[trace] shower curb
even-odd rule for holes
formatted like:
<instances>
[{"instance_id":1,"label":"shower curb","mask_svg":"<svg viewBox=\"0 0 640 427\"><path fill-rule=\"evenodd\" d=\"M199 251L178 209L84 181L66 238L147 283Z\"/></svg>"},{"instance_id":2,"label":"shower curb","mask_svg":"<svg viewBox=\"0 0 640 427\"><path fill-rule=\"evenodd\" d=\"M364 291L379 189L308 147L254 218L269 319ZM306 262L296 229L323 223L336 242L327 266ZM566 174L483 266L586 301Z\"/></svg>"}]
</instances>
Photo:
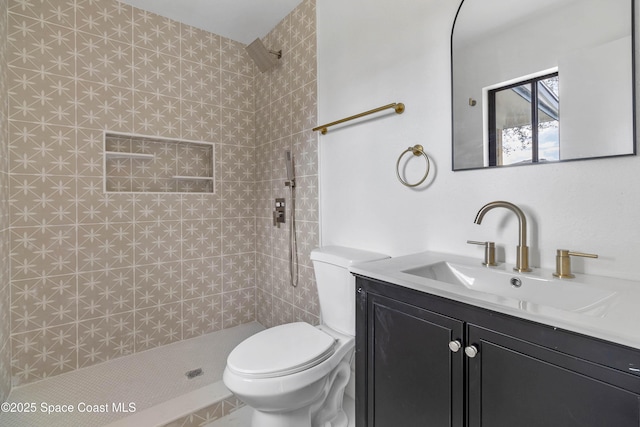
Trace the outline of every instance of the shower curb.
<instances>
[{"instance_id":1,"label":"shower curb","mask_svg":"<svg viewBox=\"0 0 640 427\"><path fill-rule=\"evenodd\" d=\"M245 405L224 386L222 380L212 384L182 395L106 425L105 427L137 427L141 426L158 427L197 427L205 425L225 416Z\"/></svg>"},{"instance_id":2,"label":"shower curb","mask_svg":"<svg viewBox=\"0 0 640 427\"><path fill-rule=\"evenodd\" d=\"M163 427L201 427L226 416L246 405L233 395L232 396L224 399L211 405L201 409L187 416L178 419L162 426Z\"/></svg>"}]
</instances>

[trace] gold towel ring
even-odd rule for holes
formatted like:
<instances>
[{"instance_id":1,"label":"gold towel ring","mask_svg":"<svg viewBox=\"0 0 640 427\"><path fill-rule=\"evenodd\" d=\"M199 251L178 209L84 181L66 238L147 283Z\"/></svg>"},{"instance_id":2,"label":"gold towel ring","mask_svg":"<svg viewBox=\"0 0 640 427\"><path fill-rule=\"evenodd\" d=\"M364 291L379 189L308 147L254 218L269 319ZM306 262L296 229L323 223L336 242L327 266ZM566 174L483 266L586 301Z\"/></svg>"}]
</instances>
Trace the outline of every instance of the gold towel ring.
<instances>
[{"instance_id":1,"label":"gold towel ring","mask_svg":"<svg viewBox=\"0 0 640 427\"><path fill-rule=\"evenodd\" d=\"M423 146L419 145L417 145L408 148L402 152L397 161L396 166L396 170L397 176L400 182L404 185L408 187L415 187L423 183L426 179L429 173L430 169L430 160L428 156L424 151ZM411 152L412 152L414 156L419 156L421 155L425 157L427 165L425 175L417 183L413 184L408 183L401 177L400 172L400 162L402 158L405 154Z\"/></svg>"}]
</instances>

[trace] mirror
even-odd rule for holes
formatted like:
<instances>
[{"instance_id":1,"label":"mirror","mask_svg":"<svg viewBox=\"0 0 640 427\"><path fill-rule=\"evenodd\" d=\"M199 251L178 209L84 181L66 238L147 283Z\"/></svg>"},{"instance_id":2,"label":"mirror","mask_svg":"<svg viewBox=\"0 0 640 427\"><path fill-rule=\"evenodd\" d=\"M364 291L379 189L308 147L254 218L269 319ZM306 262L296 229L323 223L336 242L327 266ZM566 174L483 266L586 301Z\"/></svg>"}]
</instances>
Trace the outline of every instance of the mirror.
<instances>
[{"instance_id":1,"label":"mirror","mask_svg":"<svg viewBox=\"0 0 640 427\"><path fill-rule=\"evenodd\" d=\"M475 169L488 167L521 165L635 154L635 99L633 30L634 0L462 0L454 23L451 40L452 80L452 158L453 170Z\"/></svg>"}]
</instances>

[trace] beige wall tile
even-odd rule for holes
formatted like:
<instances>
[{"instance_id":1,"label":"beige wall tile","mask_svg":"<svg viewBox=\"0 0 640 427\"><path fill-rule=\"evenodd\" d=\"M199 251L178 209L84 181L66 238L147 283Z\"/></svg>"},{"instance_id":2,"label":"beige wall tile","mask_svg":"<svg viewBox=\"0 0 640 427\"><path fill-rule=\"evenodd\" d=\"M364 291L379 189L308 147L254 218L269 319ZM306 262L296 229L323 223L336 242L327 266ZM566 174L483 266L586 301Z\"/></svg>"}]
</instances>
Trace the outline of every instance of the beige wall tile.
<instances>
[{"instance_id":1,"label":"beige wall tile","mask_svg":"<svg viewBox=\"0 0 640 427\"><path fill-rule=\"evenodd\" d=\"M145 49L136 48L134 52L135 57L133 74L134 86L137 91L143 91L170 97L176 97L180 96L181 86L181 70L179 57L173 55Z\"/></svg>"},{"instance_id":2,"label":"beige wall tile","mask_svg":"<svg viewBox=\"0 0 640 427\"><path fill-rule=\"evenodd\" d=\"M133 8L133 40L135 48L143 48L165 54L172 55L176 57L180 56L181 24L177 22L140 9Z\"/></svg>"},{"instance_id":3,"label":"beige wall tile","mask_svg":"<svg viewBox=\"0 0 640 427\"><path fill-rule=\"evenodd\" d=\"M170 262L180 260L181 254L181 241L180 237L181 229L179 221L156 221L152 222L134 223L135 243L134 255L137 265L144 265L162 262Z\"/></svg>"},{"instance_id":4,"label":"beige wall tile","mask_svg":"<svg viewBox=\"0 0 640 427\"><path fill-rule=\"evenodd\" d=\"M312 325L316 325L320 323L320 319L319 316L294 306L294 322L306 322Z\"/></svg>"},{"instance_id":5,"label":"beige wall tile","mask_svg":"<svg viewBox=\"0 0 640 427\"><path fill-rule=\"evenodd\" d=\"M0 350L0 398L4 401L6 400L11 390L11 346L9 342L4 342L4 346Z\"/></svg>"},{"instance_id":6,"label":"beige wall tile","mask_svg":"<svg viewBox=\"0 0 640 427\"><path fill-rule=\"evenodd\" d=\"M10 304L11 300L10 277L10 266L9 257L5 255L0 260L0 401L4 402L8 396L11 389L11 381ZM7 102L2 102L0 106L0 251L4 254L10 253L9 186L9 172L10 168L8 131L9 127ZM0 24L0 94L6 97L8 85L8 64L7 19L1 19ZM8 0L0 0L0 16L6 17L8 13Z\"/></svg>"},{"instance_id":7,"label":"beige wall tile","mask_svg":"<svg viewBox=\"0 0 640 427\"><path fill-rule=\"evenodd\" d=\"M76 101L75 80L71 77L66 77L43 73L36 70L22 69L10 67L9 72L9 119L37 123L45 123L51 125L75 126L75 105Z\"/></svg>"},{"instance_id":8,"label":"beige wall tile","mask_svg":"<svg viewBox=\"0 0 640 427\"><path fill-rule=\"evenodd\" d=\"M317 100L315 57L315 1L304 1L264 39L268 46L286 46L282 64L271 72L256 75L255 84L256 114L256 184L259 193L256 198L257 232L257 259L258 319L268 327L295 320L308 321L315 324L319 319L319 307L309 252L318 245L317 167L317 134L309 130L317 124ZM300 263L298 287L294 289L290 284L288 255L289 227L274 228L270 219L275 197L285 197L289 205L291 193L283 184L286 176L283 156L284 150L292 150L296 179L295 200L297 224L298 258Z\"/></svg>"},{"instance_id":9,"label":"beige wall tile","mask_svg":"<svg viewBox=\"0 0 640 427\"><path fill-rule=\"evenodd\" d=\"M226 276L223 276L222 258L218 256L209 258L201 258L186 260L182 263L182 283L183 299L185 300L220 294L222 291L223 279L226 280Z\"/></svg>"},{"instance_id":10,"label":"beige wall tile","mask_svg":"<svg viewBox=\"0 0 640 427\"><path fill-rule=\"evenodd\" d=\"M180 263L176 262L166 262L136 267L134 271L135 279L135 306L136 310L144 309L165 304L178 302L182 299L181 276L181 270Z\"/></svg>"},{"instance_id":11,"label":"beige wall tile","mask_svg":"<svg viewBox=\"0 0 640 427\"><path fill-rule=\"evenodd\" d=\"M133 267L119 268L88 272L82 272L78 274L77 294L78 308L78 321L106 317L134 310L134 294L135 290L134 271Z\"/></svg>"},{"instance_id":12,"label":"beige wall tile","mask_svg":"<svg viewBox=\"0 0 640 427\"><path fill-rule=\"evenodd\" d=\"M274 277L273 256L259 252L256 255L256 271L258 272L256 278L256 287L260 290L266 292L271 296L274 292L273 287L275 282Z\"/></svg>"},{"instance_id":13,"label":"beige wall tile","mask_svg":"<svg viewBox=\"0 0 640 427\"><path fill-rule=\"evenodd\" d=\"M223 37L191 26L182 24L181 31L181 51L182 59L194 62L217 69L221 69L221 46ZM240 49L236 46L235 51Z\"/></svg>"},{"instance_id":14,"label":"beige wall tile","mask_svg":"<svg viewBox=\"0 0 640 427\"><path fill-rule=\"evenodd\" d=\"M318 134L308 129L301 132L294 134L292 143L293 149L293 154L295 161L295 166L298 176L318 176Z\"/></svg>"},{"instance_id":15,"label":"beige wall tile","mask_svg":"<svg viewBox=\"0 0 640 427\"><path fill-rule=\"evenodd\" d=\"M290 279L289 262L287 258L288 253L283 254L274 253L274 256L272 260L272 288L273 296L290 304L294 304L294 294L295 288L290 283Z\"/></svg>"},{"instance_id":16,"label":"beige wall tile","mask_svg":"<svg viewBox=\"0 0 640 427\"><path fill-rule=\"evenodd\" d=\"M75 225L76 221L75 197L76 191L76 179L72 177L58 176L12 174L10 184L10 198L12 225L16 227L33 226Z\"/></svg>"},{"instance_id":17,"label":"beige wall tile","mask_svg":"<svg viewBox=\"0 0 640 427\"><path fill-rule=\"evenodd\" d=\"M13 227L11 231L11 256L12 280L32 279L42 277L75 274L77 270L76 261L76 226L48 226L46 227Z\"/></svg>"},{"instance_id":18,"label":"beige wall tile","mask_svg":"<svg viewBox=\"0 0 640 427\"><path fill-rule=\"evenodd\" d=\"M229 88L221 87L224 75L219 68L206 65L202 62L196 62L184 60L180 62L179 70L182 83L182 98L187 101L219 106L220 105L225 106L225 100L234 95ZM221 97L224 92L225 96Z\"/></svg>"},{"instance_id":19,"label":"beige wall tile","mask_svg":"<svg viewBox=\"0 0 640 427\"><path fill-rule=\"evenodd\" d=\"M76 150L76 132L73 127L55 126L42 123L36 123L12 121L9 126L9 135L10 171L14 174L23 174L40 175L38 174L72 176L76 174L77 155Z\"/></svg>"},{"instance_id":20,"label":"beige wall tile","mask_svg":"<svg viewBox=\"0 0 640 427\"><path fill-rule=\"evenodd\" d=\"M152 93L139 90L134 91L134 120L133 133L145 135L153 135L170 138L180 138L181 134L180 101L176 98L162 95L164 89L158 88L156 92Z\"/></svg>"},{"instance_id":21,"label":"beige wall tile","mask_svg":"<svg viewBox=\"0 0 640 427\"><path fill-rule=\"evenodd\" d=\"M222 257L224 274L223 291L227 292L250 288L255 288L256 272L256 263L253 253L248 254L226 255Z\"/></svg>"},{"instance_id":22,"label":"beige wall tile","mask_svg":"<svg viewBox=\"0 0 640 427\"><path fill-rule=\"evenodd\" d=\"M223 329L222 315L222 298L221 294L203 296L193 299L189 299L182 302L183 324L183 339L186 339Z\"/></svg>"},{"instance_id":23,"label":"beige wall tile","mask_svg":"<svg viewBox=\"0 0 640 427\"><path fill-rule=\"evenodd\" d=\"M130 88L126 88L108 85L102 82L95 82L78 80L77 85L77 125L86 128L99 129L122 132L132 132L134 128L134 119L131 107L133 98L133 92Z\"/></svg>"},{"instance_id":24,"label":"beige wall tile","mask_svg":"<svg viewBox=\"0 0 640 427\"><path fill-rule=\"evenodd\" d=\"M308 131L317 125L317 87L315 82L312 82L299 89L297 89L292 93L294 114L292 117L292 130L297 133Z\"/></svg>"},{"instance_id":25,"label":"beige wall tile","mask_svg":"<svg viewBox=\"0 0 640 427\"><path fill-rule=\"evenodd\" d=\"M113 40L131 44L133 29L133 12L132 8L118 1L86 0L75 0L75 27L77 31L98 35Z\"/></svg>"},{"instance_id":26,"label":"beige wall tile","mask_svg":"<svg viewBox=\"0 0 640 427\"><path fill-rule=\"evenodd\" d=\"M139 194L135 196L135 220L142 222L146 221L169 220L179 220L182 218L181 211L181 202L175 196L163 194Z\"/></svg>"},{"instance_id":27,"label":"beige wall tile","mask_svg":"<svg viewBox=\"0 0 640 427\"><path fill-rule=\"evenodd\" d=\"M222 294L222 299L223 307L222 311L223 315L223 327L227 328L239 325L250 321L256 317L255 311L256 311L255 297L256 289L254 288L245 289L236 291L226 292Z\"/></svg>"},{"instance_id":28,"label":"beige wall tile","mask_svg":"<svg viewBox=\"0 0 640 427\"><path fill-rule=\"evenodd\" d=\"M255 250L255 220L252 216L248 218L227 218L222 221L222 251L224 255L243 253L253 253Z\"/></svg>"},{"instance_id":29,"label":"beige wall tile","mask_svg":"<svg viewBox=\"0 0 640 427\"><path fill-rule=\"evenodd\" d=\"M52 2L48 0L31 0L27 2L22 1L10 2L9 11L13 14L17 14L32 17L50 23L69 27L73 27L74 17L74 8L72 3L64 2Z\"/></svg>"},{"instance_id":30,"label":"beige wall tile","mask_svg":"<svg viewBox=\"0 0 640 427\"><path fill-rule=\"evenodd\" d=\"M207 194L200 194L196 195L181 195L179 200L181 205L181 219L192 220L215 219L221 217L221 210L222 200L218 196Z\"/></svg>"},{"instance_id":31,"label":"beige wall tile","mask_svg":"<svg viewBox=\"0 0 640 427\"><path fill-rule=\"evenodd\" d=\"M103 131L94 129L77 128L76 141L76 145L72 148L77 157L76 166L76 173L78 176L91 177L102 177L103 173Z\"/></svg>"},{"instance_id":32,"label":"beige wall tile","mask_svg":"<svg viewBox=\"0 0 640 427\"><path fill-rule=\"evenodd\" d=\"M301 221L305 221L318 222L318 195L317 176L313 175L306 176L298 177L297 183L300 184L296 189L297 194L296 203L296 217Z\"/></svg>"},{"instance_id":33,"label":"beige wall tile","mask_svg":"<svg viewBox=\"0 0 640 427\"><path fill-rule=\"evenodd\" d=\"M254 127L255 115L253 109L244 109L246 105L240 105L242 109L224 108L221 109L220 138L221 142L225 144L246 146L253 147L255 144L255 131Z\"/></svg>"},{"instance_id":34,"label":"beige wall tile","mask_svg":"<svg viewBox=\"0 0 640 427\"><path fill-rule=\"evenodd\" d=\"M244 181L238 182L224 181L219 184L222 197L224 198L225 207L222 211L222 218L247 217L252 217L255 215L256 203L256 190L253 185L253 181Z\"/></svg>"},{"instance_id":35,"label":"beige wall tile","mask_svg":"<svg viewBox=\"0 0 640 427\"><path fill-rule=\"evenodd\" d=\"M14 386L57 375L77 369L77 343L76 339L77 329L75 322L74 324L58 326L21 333L12 334L11 340L12 348L12 369Z\"/></svg>"},{"instance_id":36,"label":"beige wall tile","mask_svg":"<svg viewBox=\"0 0 640 427\"><path fill-rule=\"evenodd\" d=\"M311 267L301 266L299 270L299 277L300 279L299 284L294 293L294 303L296 307L316 317L317 318L320 312L319 300L313 268Z\"/></svg>"},{"instance_id":37,"label":"beige wall tile","mask_svg":"<svg viewBox=\"0 0 640 427\"><path fill-rule=\"evenodd\" d=\"M182 259L186 259L209 258L220 255L219 246L217 243L221 240L220 230L216 225L217 220L185 220L181 222L182 230Z\"/></svg>"},{"instance_id":38,"label":"beige wall tile","mask_svg":"<svg viewBox=\"0 0 640 427\"><path fill-rule=\"evenodd\" d=\"M78 368L88 366L134 353L134 342L133 325L134 327L133 312L128 313L116 314L105 317L82 321L78 323Z\"/></svg>"},{"instance_id":39,"label":"beige wall tile","mask_svg":"<svg viewBox=\"0 0 640 427\"><path fill-rule=\"evenodd\" d=\"M70 26L64 27L52 24L45 20L10 13L9 18L8 36L9 48L7 60L10 66L28 69L39 70L43 72L65 76L72 76L75 72L75 62L74 58L75 44L75 34ZM38 8L26 8L25 11L40 12L48 12L52 9L46 6ZM71 10L71 20L74 14ZM60 17L65 18L61 13ZM46 19L45 15L40 16Z\"/></svg>"},{"instance_id":40,"label":"beige wall tile","mask_svg":"<svg viewBox=\"0 0 640 427\"><path fill-rule=\"evenodd\" d=\"M182 324L185 322L181 316L181 302L155 306L138 310L135 313L135 347L136 351L141 351L178 341L182 339Z\"/></svg>"},{"instance_id":41,"label":"beige wall tile","mask_svg":"<svg viewBox=\"0 0 640 427\"><path fill-rule=\"evenodd\" d=\"M273 299L273 321L274 325L282 325L280 324L290 323L295 321L295 308L292 304L274 296Z\"/></svg>"},{"instance_id":42,"label":"beige wall tile","mask_svg":"<svg viewBox=\"0 0 640 427\"><path fill-rule=\"evenodd\" d=\"M180 105L181 111L182 134L183 138L199 141L219 141L221 132L220 126L221 118L221 107L196 101L182 100Z\"/></svg>"},{"instance_id":43,"label":"beige wall tile","mask_svg":"<svg viewBox=\"0 0 640 427\"><path fill-rule=\"evenodd\" d=\"M79 178L77 184L77 204L78 218L80 222L89 224L115 222L119 223L126 222L132 222L134 219L134 196L130 194L124 194L104 193L102 178Z\"/></svg>"},{"instance_id":44,"label":"beige wall tile","mask_svg":"<svg viewBox=\"0 0 640 427\"><path fill-rule=\"evenodd\" d=\"M103 224L97 224L79 225L77 230L78 248L78 272L85 272L99 270L107 270L115 268L132 267L134 254L134 228L132 224L126 223L105 223Z\"/></svg>"},{"instance_id":45,"label":"beige wall tile","mask_svg":"<svg viewBox=\"0 0 640 427\"><path fill-rule=\"evenodd\" d=\"M250 77L254 76L254 67L252 61L244 51L244 46L243 44L233 40L224 38L221 42L221 69Z\"/></svg>"},{"instance_id":46,"label":"beige wall tile","mask_svg":"<svg viewBox=\"0 0 640 427\"><path fill-rule=\"evenodd\" d=\"M315 48L314 0L306 0L265 39L270 48L283 49L284 56L277 70L259 74L241 44L131 7L115 0L31 1L24 2L0 0L0 8L10 8L9 19L0 26L0 73L0 88L9 101L0 115L0 171L0 247L11 259L0 265L0 308L6 305L7 330L0 329L0 399L7 395L11 351L16 385L257 319L268 327L296 319L317 322L317 300L308 254L317 241L317 204L308 198L317 197L317 136L307 130L316 124L315 54L304 51ZM104 130L211 142L215 144L215 194L135 194L103 193ZM272 227L273 197L290 197L284 185L284 150L293 150L298 179L300 280L297 290L288 285L288 228ZM140 190L153 189L151 167L166 167L160 158L157 166L133 160L106 188L122 185L134 190L133 173L151 173L134 187ZM181 172L203 173L190 160L207 153L171 153ZM189 191L195 187L183 182L170 189ZM144 151L145 147L131 143L131 151ZM118 165L107 161L110 172Z\"/></svg>"},{"instance_id":47,"label":"beige wall tile","mask_svg":"<svg viewBox=\"0 0 640 427\"><path fill-rule=\"evenodd\" d=\"M130 89L134 87L133 71L134 67L133 60L133 50L130 44L109 39L103 35L89 34L78 31L76 37L77 48L76 67L76 76L80 79L88 81L97 82Z\"/></svg>"},{"instance_id":48,"label":"beige wall tile","mask_svg":"<svg viewBox=\"0 0 640 427\"><path fill-rule=\"evenodd\" d=\"M19 280L12 283L11 322L13 334L30 331L42 328L48 328L75 322L77 317L76 294L76 274L59 276L43 277L35 279Z\"/></svg>"}]
</instances>

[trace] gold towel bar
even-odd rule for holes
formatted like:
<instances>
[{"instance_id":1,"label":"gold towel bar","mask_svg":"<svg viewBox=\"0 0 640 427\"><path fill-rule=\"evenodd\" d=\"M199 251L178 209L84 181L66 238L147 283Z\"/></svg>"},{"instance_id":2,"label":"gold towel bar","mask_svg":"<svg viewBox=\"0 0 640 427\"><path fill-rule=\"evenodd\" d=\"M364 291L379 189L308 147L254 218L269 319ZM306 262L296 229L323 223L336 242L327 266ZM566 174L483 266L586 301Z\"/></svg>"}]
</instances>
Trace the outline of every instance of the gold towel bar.
<instances>
[{"instance_id":1,"label":"gold towel bar","mask_svg":"<svg viewBox=\"0 0 640 427\"><path fill-rule=\"evenodd\" d=\"M313 131L317 131L320 130L323 135L327 133L329 127L352 120L375 113L382 111L387 109L394 108L397 114L401 114L405 111L405 107L403 103L392 103L387 105L374 109L355 115L346 118L313 128Z\"/></svg>"}]
</instances>

